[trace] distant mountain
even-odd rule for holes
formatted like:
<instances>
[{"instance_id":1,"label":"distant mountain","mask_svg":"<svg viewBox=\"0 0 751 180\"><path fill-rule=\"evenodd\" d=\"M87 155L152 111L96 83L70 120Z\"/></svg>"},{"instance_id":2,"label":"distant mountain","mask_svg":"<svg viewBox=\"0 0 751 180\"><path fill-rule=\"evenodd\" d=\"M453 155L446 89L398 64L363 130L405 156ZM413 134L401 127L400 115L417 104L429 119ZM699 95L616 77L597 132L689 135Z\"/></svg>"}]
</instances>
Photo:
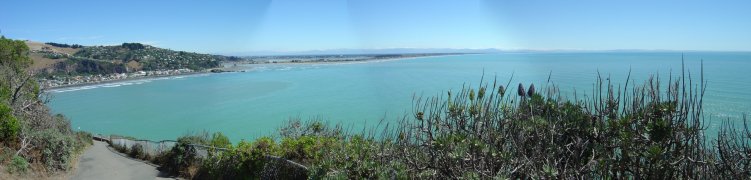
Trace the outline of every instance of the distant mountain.
<instances>
[{"instance_id":1,"label":"distant mountain","mask_svg":"<svg viewBox=\"0 0 751 180\"><path fill-rule=\"evenodd\" d=\"M196 53L181 51L177 51L136 43L123 43L122 45L110 46L91 46L71 45L55 43L40 43L31 41L27 41L27 45L31 48L31 56L35 63L34 69L50 75L104 74L130 72L144 70L158 70L179 69L186 68L196 70L218 67L222 61L228 61L241 60L237 57Z\"/></svg>"},{"instance_id":2,"label":"distant mountain","mask_svg":"<svg viewBox=\"0 0 751 180\"><path fill-rule=\"evenodd\" d=\"M301 54L413 54L436 53L487 53L500 52L500 50L494 49L461 49L439 48L390 48L386 49L344 49L326 50L310 51L298 52Z\"/></svg>"}]
</instances>

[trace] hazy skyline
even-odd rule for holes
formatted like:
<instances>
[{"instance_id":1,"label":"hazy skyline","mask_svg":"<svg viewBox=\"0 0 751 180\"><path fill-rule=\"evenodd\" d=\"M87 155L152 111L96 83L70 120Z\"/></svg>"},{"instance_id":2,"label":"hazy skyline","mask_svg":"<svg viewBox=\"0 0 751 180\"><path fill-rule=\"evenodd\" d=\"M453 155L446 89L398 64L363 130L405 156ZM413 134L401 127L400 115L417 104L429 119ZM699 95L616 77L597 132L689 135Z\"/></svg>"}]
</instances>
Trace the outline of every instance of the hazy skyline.
<instances>
[{"instance_id":1,"label":"hazy skyline","mask_svg":"<svg viewBox=\"0 0 751 180\"><path fill-rule=\"evenodd\" d=\"M522 2L483 0L441 1L406 1L390 0L382 1L348 0L308 1L299 0L200 2L166 1L74 1L32 1L7 1L0 9L0 29L5 37L46 42L72 43L86 45L107 45L128 42L139 42L172 49L208 53L243 54L349 49L429 48L528 50L606 50L629 49L666 50L751 51L751 14L749 1L638 1L616 2L586 1L526 1Z\"/></svg>"}]
</instances>

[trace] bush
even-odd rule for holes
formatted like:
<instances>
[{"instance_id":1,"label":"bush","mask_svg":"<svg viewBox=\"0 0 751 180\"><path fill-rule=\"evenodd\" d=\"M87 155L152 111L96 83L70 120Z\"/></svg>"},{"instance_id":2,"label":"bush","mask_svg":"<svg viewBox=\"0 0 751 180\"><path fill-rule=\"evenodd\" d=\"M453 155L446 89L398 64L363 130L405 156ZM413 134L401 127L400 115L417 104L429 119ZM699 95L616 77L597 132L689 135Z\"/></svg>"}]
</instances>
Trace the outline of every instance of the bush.
<instances>
[{"instance_id":1,"label":"bush","mask_svg":"<svg viewBox=\"0 0 751 180\"><path fill-rule=\"evenodd\" d=\"M139 143L137 143L132 146L131 146L129 151L128 154L130 157L140 159L148 159L147 157L148 155L144 152L143 148L145 148Z\"/></svg>"},{"instance_id":2,"label":"bush","mask_svg":"<svg viewBox=\"0 0 751 180\"><path fill-rule=\"evenodd\" d=\"M70 163L79 145L72 136L63 134L57 131L49 129L34 133L34 144L41 152L40 160L45 166L46 170L53 172L61 170L64 171L69 169Z\"/></svg>"},{"instance_id":3,"label":"bush","mask_svg":"<svg viewBox=\"0 0 751 180\"><path fill-rule=\"evenodd\" d=\"M232 143L229 141L228 137L224 136L221 132L215 132L212 136L212 138L210 142L210 145L214 147L225 148L230 148L232 147Z\"/></svg>"},{"instance_id":4,"label":"bush","mask_svg":"<svg viewBox=\"0 0 751 180\"><path fill-rule=\"evenodd\" d=\"M210 142L207 131L201 133L193 134L189 134L178 138L175 146L169 151L155 158L156 163L160 165L160 170L171 174L175 174L182 177L193 178L197 173L198 169L201 165L202 161L198 156L197 152L191 145L195 144L202 145L208 145Z\"/></svg>"},{"instance_id":5,"label":"bush","mask_svg":"<svg viewBox=\"0 0 751 180\"><path fill-rule=\"evenodd\" d=\"M222 151L211 154L204 160L200 170L194 178L197 179L238 179L241 177L247 177L258 176L258 172L250 169L245 169L245 161L252 161L252 159L248 157L246 153L241 151L235 150L230 150L228 151Z\"/></svg>"},{"instance_id":6,"label":"bush","mask_svg":"<svg viewBox=\"0 0 751 180\"><path fill-rule=\"evenodd\" d=\"M305 179L308 173L304 170L300 170L297 166L291 165L284 159L275 157L280 154L284 154L283 148L276 144L274 140L268 137L262 137L251 143L242 140L236 148L231 148L225 151L218 151L215 153L210 153L203 162L201 168L193 178L198 179L242 179L252 177L259 177L262 179ZM288 141L288 145L293 146L299 146L297 150L305 149L303 144L313 145L310 138L303 138L306 140L292 140Z\"/></svg>"},{"instance_id":7,"label":"bush","mask_svg":"<svg viewBox=\"0 0 751 180\"><path fill-rule=\"evenodd\" d=\"M57 43L52 42L48 42L44 44L50 45L55 47L68 48L72 48L74 49L84 47L81 45L75 44L69 45L71 44Z\"/></svg>"},{"instance_id":8,"label":"bush","mask_svg":"<svg viewBox=\"0 0 751 180\"><path fill-rule=\"evenodd\" d=\"M77 142L81 142L82 144L79 148L78 150L81 151L87 146L85 145L93 145L93 137L91 133L83 131L79 131L75 132L75 137L77 138Z\"/></svg>"},{"instance_id":9,"label":"bush","mask_svg":"<svg viewBox=\"0 0 751 180\"><path fill-rule=\"evenodd\" d=\"M8 169L9 173L26 173L29 167L29 163L26 160L26 159L20 156L13 156L13 157L10 164L8 165Z\"/></svg>"},{"instance_id":10,"label":"bush","mask_svg":"<svg viewBox=\"0 0 751 180\"><path fill-rule=\"evenodd\" d=\"M11 108L4 104L0 104L0 139L4 142L8 142L15 141L15 138L19 132L21 127L20 123L12 114L12 110Z\"/></svg>"},{"instance_id":11,"label":"bush","mask_svg":"<svg viewBox=\"0 0 751 180\"><path fill-rule=\"evenodd\" d=\"M124 48L126 48L130 50L136 50L143 49L146 47L142 44L138 43L123 43L121 46Z\"/></svg>"}]
</instances>

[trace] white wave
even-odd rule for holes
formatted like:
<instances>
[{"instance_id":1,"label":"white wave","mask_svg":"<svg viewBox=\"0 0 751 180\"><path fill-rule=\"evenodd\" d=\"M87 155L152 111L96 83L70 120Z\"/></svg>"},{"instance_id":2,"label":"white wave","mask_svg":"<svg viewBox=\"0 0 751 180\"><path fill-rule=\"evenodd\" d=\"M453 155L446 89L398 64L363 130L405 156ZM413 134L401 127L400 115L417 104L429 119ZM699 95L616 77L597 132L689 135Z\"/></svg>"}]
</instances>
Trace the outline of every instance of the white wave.
<instances>
[{"instance_id":1,"label":"white wave","mask_svg":"<svg viewBox=\"0 0 751 180\"><path fill-rule=\"evenodd\" d=\"M50 90L47 92L54 93L58 93L76 91L92 89L99 88L103 88L118 87L132 85L138 85L151 82L159 80L182 79L188 77L197 77L208 76L208 74L198 74L196 75L174 76L167 77L163 77L144 79L130 80L119 82L111 82L107 83L79 86L65 88Z\"/></svg>"},{"instance_id":2,"label":"white wave","mask_svg":"<svg viewBox=\"0 0 751 180\"><path fill-rule=\"evenodd\" d=\"M100 86L102 87L118 87L123 85L125 84L107 84L105 85Z\"/></svg>"}]
</instances>

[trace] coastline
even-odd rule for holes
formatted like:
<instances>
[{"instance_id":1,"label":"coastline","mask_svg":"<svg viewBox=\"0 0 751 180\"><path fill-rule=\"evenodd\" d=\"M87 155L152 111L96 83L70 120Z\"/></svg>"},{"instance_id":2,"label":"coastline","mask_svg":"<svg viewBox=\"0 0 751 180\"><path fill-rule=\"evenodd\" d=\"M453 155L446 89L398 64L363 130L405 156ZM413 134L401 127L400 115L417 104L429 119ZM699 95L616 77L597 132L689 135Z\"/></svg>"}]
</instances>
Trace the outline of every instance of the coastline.
<instances>
[{"instance_id":1,"label":"coastline","mask_svg":"<svg viewBox=\"0 0 751 180\"><path fill-rule=\"evenodd\" d=\"M292 62L288 61L271 63L254 63L242 64L245 65L270 65L277 64L286 65L290 64L299 65L318 65L322 64L326 65L335 64L354 64L361 63L384 62L406 60L422 58L435 57L441 57L460 56L464 55L477 54L477 53L459 53L455 54L437 54L417 56L403 57L384 58L380 59L372 59L352 60L330 61L314 61Z\"/></svg>"},{"instance_id":2,"label":"coastline","mask_svg":"<svg viewBox=\"0 0 751 180\"><path fill-rule=\"evenodd\" d=\"M91 86L106 84L110 84L114 83L134 81L141 80L148 80L168 77L172 77L189 76L205 74L211 74L211 72L208 72L201 71L197 72L193 72L177 74L167 75L162 75L146 76L130 78L102 81L94 82L90 82L75 84L65 85L52 87L48 88L44 88L43 91L51 91L71 88Z\"/></svg>"},{"instance_id":3,"label":"coastline","mask_svg":"<svg viewBox=\"0 0 751 180\"><path fill-rule=\"evenodd\" d=\"M252 71L253 66L260 65L334 65L353 64L368 63L385 62L406 60L433 57L443 57L467 55L468 54L435 54L433 55L428 55L409 57L400 57L376 59L372 59L337 61L314 61L292 62L288 61L269 63L242 63L242 65L238 66L212 68L201 71L197 71L179 74L161 75L145 76L130 78L111 80L73 84L57 86L43 89L43 91L54 91L64 89L108 84L141 80L148 80L169 77L191 76L205 74L214 74L236 72L245 72ZM227 64L233 64L230 62L224 62ZM219 70L216 72L212 72L212 70Z\"/></svg>"}]
</instances>

